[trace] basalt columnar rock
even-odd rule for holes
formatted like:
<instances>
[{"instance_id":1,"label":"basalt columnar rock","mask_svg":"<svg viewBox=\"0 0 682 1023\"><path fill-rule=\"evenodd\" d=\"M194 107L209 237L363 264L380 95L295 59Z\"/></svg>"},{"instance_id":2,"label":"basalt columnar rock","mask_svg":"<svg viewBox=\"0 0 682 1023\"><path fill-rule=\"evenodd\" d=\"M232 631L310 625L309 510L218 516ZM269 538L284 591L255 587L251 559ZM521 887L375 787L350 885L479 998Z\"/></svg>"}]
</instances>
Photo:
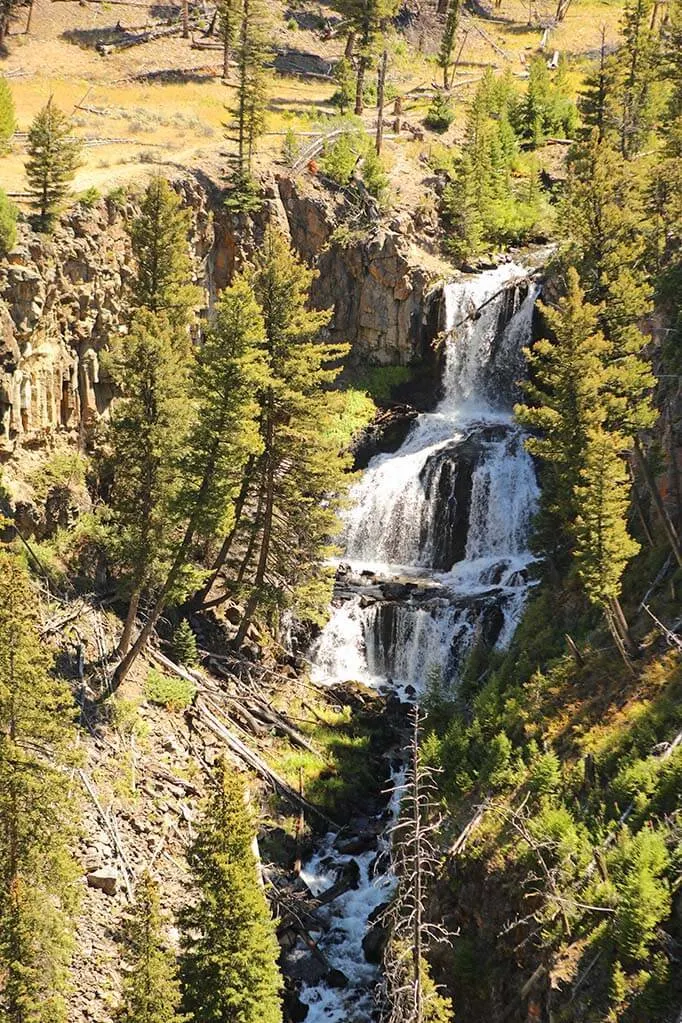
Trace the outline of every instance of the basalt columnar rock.
<instances>
[{"instance_id":1,"label":"basalt columnar rock","mask_svg":"<svg viewBox=\"0 0 682 1023\"><path fill-rule=\"evenodd\" d=\"M126 330L129 314L127 293L133 269L126 226L136 214L140 192L72 206L51 236L36 233L25 223L20 225L18 244L0 264L0 447L7 455L23 445L38 446L58 431L81 441L107 408L113 396L102 355L112 335ZM189 244L193 260L195 282L203 287L205 309L259 245L268 222L274 222L290 235L294 248L320 271L311 296L316 306L334 308L331 334L352 344L351 361L382 365L405 365L438 360L430 344L439 328L438 290L405 238L378 223L352 233L338 230L345 204L314 181L284 178L264 184L264 206L253 216L230 214L223 206L219 190L211 182L186 176L173 183L192 212Z\"/></svg>"}]
</instances>

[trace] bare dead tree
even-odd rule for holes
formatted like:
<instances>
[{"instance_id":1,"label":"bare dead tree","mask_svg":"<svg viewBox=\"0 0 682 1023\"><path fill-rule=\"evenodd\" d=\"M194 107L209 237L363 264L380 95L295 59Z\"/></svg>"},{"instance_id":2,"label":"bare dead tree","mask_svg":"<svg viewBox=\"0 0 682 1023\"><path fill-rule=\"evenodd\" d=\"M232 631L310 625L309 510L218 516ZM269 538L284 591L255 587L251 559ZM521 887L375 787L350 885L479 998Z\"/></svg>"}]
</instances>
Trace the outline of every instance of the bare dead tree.
<instances>
[{"instance_id":1,"label":"bare dead tree","mask_svg":"<svg viewBox=\"0 0 682 1023\"><path fill-rule=\"evenodd\" d=\"M429 1002L442 997L424 988L427 971L425 949L432 943L451 943L452 936L442 924L427 920L426 905L430 884L438 874L443 857L437 843L442 817L437 808L437 791L433 771L422 761L420 749L420 732L423 718L416 705L412 714L412 726L405 777L393 787L394 797L400 797L401 811L397 821L391 829L393 868L397 878L397 888L393 899L382 920L390 933L384 955L382 980L377 990L381 1023L427 1023L431 1015Z\"/></svg>"}]
</instances>

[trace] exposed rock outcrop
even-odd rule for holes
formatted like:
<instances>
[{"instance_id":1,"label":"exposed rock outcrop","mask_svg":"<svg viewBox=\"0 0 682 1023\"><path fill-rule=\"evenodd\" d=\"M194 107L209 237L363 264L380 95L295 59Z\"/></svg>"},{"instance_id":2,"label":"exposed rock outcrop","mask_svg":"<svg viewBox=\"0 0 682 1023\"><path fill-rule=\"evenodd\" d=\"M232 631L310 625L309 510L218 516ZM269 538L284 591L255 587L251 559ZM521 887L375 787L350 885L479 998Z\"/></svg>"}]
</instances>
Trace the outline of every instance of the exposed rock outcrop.
<instances>
[{"instance_id":1,"label":"exposed rock outcrop","mask_svg":"<svg viewBox=\"0 0 682 1023\"><path fill-rule=\"evenodd\" d=\"M137 213L136 197L102 200L89 207L78 203L63 217L52 236L38 234L22 223L18 244L0 266L0 450L10 453L20 446L40 446L49 435L59 431L82 441L109 405L113 392L101 356L111 336L127 330L127 289L133 270L126 225ZM422 268L417 252L396 232L377 224L361 232L338 231L346 200L325 190L317 182L283 177L264 186L264 205L255 215L232 214L223 207L219 191L211 182L185 177L173 182L192 214L189 244L193 261L195 283L203 285L207 308L244 262L260 247L267 223L275 221L290 233L295 250L320 270L311 295L314 305L334 309L330 330L333 337L352 343L351 361L385 365L436 365L438 358L430 344L439 327L438 294L433 275Z\"/></svg>"}]
</instances>

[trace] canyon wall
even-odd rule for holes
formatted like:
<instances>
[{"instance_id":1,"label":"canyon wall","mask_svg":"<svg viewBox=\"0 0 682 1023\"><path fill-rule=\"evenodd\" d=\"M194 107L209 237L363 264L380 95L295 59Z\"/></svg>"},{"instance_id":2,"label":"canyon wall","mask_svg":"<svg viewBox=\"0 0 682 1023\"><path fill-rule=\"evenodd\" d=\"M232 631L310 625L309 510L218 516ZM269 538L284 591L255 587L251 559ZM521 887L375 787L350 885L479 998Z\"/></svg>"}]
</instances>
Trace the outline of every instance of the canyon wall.
<instances>
[{"instance_id":1,"label":"canyon wall","mask_svg":"<svg viewBox=\"0 0 682 1023\"><path fill-rule=\"evenodd\" d=\"M26 223L20 225L17 245L0 266L0 456L4 461L21 446L38 447L57 432L80 443L111 401L112 391L101 355L112 335L127 330L127 287L132 271L131 250L125 226L138 212L135 196L102 199L89 206L77 204L63 217L52 236L37 234ZM330 330L332 337L352 342L351 362L409 365L431 354L430 342L438 326L426 298L439 292L403 237L379 224L350 232L338 227L344 217L344 207L314 181L297 182L285 177L265 185L265 207L254 217L230 215L221 204L219 191L207 182L184 176L173 183L192 212L190 239L195 281L204 288L206 308L260 244L267 223L274 220L288 233L301 256L320 270L311 294L315 306L335 308Z\"/></svg>"}]
</instances>

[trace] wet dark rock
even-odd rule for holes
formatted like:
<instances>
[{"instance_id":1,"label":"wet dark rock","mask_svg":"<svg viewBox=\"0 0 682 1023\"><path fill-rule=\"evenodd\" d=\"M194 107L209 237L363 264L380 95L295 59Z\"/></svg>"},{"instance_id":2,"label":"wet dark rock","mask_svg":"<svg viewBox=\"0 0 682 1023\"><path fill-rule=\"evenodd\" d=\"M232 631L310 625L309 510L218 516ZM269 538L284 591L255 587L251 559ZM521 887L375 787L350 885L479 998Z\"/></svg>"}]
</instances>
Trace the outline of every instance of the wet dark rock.
<instances>
[{"instance_id":1,"label":"wet dark rock","mask_svg":"<svg viewBox=\"0 0 682 1023\"><path fill-rule=\"evenodd\" d=\"M378 906L370 915L368 921L370 927L362 942L363 952L368 963L378 965L382 962L383 954L387 944L389 936L388 928L383 922L383 916L388 904L384 903Z\"/></svg>"},{"instance_id":2,"label":"wet dark rock","mask_svg":"<svg viewBox=\"0 0 682 1023\"><path fill-rule=\"evenodd\" d=\"M340 854L345 855L357 856L363 853L377 848L378 838L376 833L367 832L344 839L337 839L335 846Z\"/></svg>"},{"instance_id":3,"label":"wet dark rock","mask_svg":"<svg viewBox=\"0 0 682 1023\"><path fill-rule=\"evenodd\" d=\"M397 451L405 440L415 419L419 413L409 405L397 405L390 408L380 410L372 423L357 433L352 442L350 449L353 456L353 467L356 471L366 468L370 460L379 453L392 453Z\"/></svg>"},{"instance_id":4,"label":"wet dark rock","mask_svg":"<svg viewBox=\"0 0 682 1023\"><path fill-rule=\"evenodd\" d=\"M309 1011L309 1007L301 1001L299 994L298 986L290 982L285 982L285 988L283 994L283 1005L284 1023L302 1023L307 1018Z\"/></svg>"},{"instance_id":5,"label":"wet dark rock","mask_svg":"<svg viewBox=\"0 0 682 1023\"><path fill-rule=\"evenodd\" d=\"M325 976L324 980L329 987L337 989L342 989L346 987L348 983L348 978L340 969L332 968Z\"/></svg>"}]
</instances>

